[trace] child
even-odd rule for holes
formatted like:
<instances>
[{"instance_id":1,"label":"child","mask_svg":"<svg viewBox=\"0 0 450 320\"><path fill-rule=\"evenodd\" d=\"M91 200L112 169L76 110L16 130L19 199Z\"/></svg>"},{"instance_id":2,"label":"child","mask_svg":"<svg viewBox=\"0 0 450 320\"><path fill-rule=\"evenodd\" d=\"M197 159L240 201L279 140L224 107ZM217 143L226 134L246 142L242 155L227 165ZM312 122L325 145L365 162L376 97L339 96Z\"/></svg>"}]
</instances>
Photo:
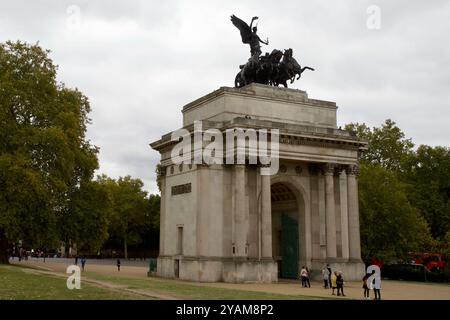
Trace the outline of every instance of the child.
<instances>
[{"instance_id":1,"label":"child","mask_svg":"<svg viewBox=\"0 0 450 320\"><path fill-rule=\"evenodd\" d=\"M335 295L334 291L337 287L337 273L336 271L332 273L331 277L331 281L332 295Z\"/></svg>"},{"instance_id":2,"label":"child","mask_svg":"<svg viewBox=\"0 0 450 320\"><path fill-rule=\"evenodd\" d=\"M370 291L367 281L369 277L369 274L365 274L365 275L362 280L363 281L364 297L365 299L369 299L370 297Z\"/></svg>"}]
</instances>

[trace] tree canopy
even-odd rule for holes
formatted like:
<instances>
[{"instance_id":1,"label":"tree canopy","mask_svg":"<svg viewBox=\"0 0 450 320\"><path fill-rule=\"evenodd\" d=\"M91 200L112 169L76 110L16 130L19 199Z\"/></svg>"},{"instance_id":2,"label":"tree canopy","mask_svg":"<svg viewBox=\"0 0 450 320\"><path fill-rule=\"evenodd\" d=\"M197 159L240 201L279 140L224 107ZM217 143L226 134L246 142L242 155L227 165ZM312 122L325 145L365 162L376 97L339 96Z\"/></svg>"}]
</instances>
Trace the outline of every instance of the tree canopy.
<instances>
[{"instance_id":1,"label":"tree canopy","mask_svg":"<svg viewBox=\"0 0 450 320\"><path fill-rule=\"evenodd\" d=\"M404 258L409 251L422 251L445 250L448 232L450 232L450 149L446 147L420 145L416 150L411 139L406 139L405 135L395 122L388 119L379 127L370 128L363 124L348 124L345 129L353 131L362 139L368 141L368 150L361 155L361 172L359 180L359 190L362 254L367 263L373 257L386 259L397 258Z\"/></svg>"},{"instance_id":2,"label":"tree canopy","mask_svg":"<svg viewBox=\"0 0 450 320\"><path fill-rule=\"evenodd\" d=\"M125 258L128 258L128 245L139 244L143 240L141 236L144 230L151 224L152 220L150 216L149 205L149 201L147 198L147 192L143 190L143 182L139 179L134 179L129 176L123 177L115 180L103 175L98 178L99 183L105 186L111 196L112 202L112 209L110 217L110 221L109 230L110 236L119 239L123 245Z\"/></svg>"},{"instance_id":3,"label":"tree canopy","mask_svg":"<svg viewBox=\"0 0 450 320\"><path fill-rule=\"evenodd\" d=\"M88 99L76 89L67 88L56 80L57 68L49 57L49 52L36 45L19 42L0 43L0 209L0 240L2 248L9 243L21 240L36 246L52 246L60 237L57 226L63 221L68 213L71 194L85 181L89 181L98 165L97 158L97 148L88 141L85 136L90 108ZM1 255L0 262L7 262L3 249Z\"/></svg>"}]
</instances>

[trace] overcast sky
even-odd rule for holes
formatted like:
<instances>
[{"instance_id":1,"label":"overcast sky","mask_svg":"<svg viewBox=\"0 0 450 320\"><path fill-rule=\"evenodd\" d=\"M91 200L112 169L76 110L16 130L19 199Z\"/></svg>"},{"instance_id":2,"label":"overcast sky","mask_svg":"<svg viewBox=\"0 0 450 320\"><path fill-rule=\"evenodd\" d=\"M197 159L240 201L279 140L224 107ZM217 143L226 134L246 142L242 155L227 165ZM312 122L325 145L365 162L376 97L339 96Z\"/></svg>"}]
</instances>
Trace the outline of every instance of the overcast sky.
<instances>
[{"instance_id":1,"label":"overcast sky","mask_svg":"<svg viewBox=\"0 0 450 320\"><path fill-rule=\"evenodd\" d=\"M316 72L305 72L302 79L290 87L306 90L311 98L336 101L338 105L338 126L354 121L378 127L387 117L393 119L416 144L450 145L450 1L362 1L358 0L332 1L211 1L6 1L0 0L0 41L21 40L33 43L39 41L40 45L51 50L51 57L59 67L58 79L70 87L76 87L90 98L92 124L87 132L92 143L100 147L100 172L115 177L129 174L143 180L148 191L157 192L154 170L160 155L147 145L164 134L181 127L182 121L181 109L183 105L222 86L232 86L239 65L245 62L249 55L248 45L242 44L238 30L230 23L230 15L235 14L248 23L253 16L259 16L258 33L262 39L269 38L270 45L261 50L293 48L294 55L300 64L316 67ZM380 9L379 29L374 11L367 11L372 4Z\"/></svg>"}]
</instances>

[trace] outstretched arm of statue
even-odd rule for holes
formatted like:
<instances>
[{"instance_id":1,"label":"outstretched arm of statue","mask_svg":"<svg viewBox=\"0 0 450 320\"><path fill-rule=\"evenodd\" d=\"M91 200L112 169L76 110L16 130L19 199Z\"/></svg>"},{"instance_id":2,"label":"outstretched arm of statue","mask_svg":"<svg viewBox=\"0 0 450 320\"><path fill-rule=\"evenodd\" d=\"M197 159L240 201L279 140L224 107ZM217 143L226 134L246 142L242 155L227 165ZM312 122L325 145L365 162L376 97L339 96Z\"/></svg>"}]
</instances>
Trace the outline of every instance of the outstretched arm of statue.
<instances>
[{"instance_id":1,"label":"outstretched arm of statue","mask_svg":"<svg viewBox=\"0 0 450 320\"><path fill-rule=\"evenodd\" d=\"M252 25L255 19L256 20L259 18L256 16L252 18L250 25L250 30L252 30Z\"/></svg>"},{"instance_id":2,"label":"outstretched arm of statue","mask_svg":"<svg viewBox=\"0 0 450 320\"><path fill-rule=\"evenodd\" d=\"M269 40L267 37L266 41L261 40L258 36L259 41L264 44L267 45L269 44Z\"/></svg>"}]
</instances>

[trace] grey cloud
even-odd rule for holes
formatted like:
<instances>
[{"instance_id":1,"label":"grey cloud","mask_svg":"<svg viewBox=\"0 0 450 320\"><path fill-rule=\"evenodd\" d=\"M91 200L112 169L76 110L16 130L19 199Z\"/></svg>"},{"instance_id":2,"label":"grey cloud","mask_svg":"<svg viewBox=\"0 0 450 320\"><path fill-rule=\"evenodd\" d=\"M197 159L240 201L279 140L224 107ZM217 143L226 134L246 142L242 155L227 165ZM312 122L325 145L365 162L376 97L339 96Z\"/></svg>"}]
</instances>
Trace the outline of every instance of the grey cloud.
<instances>
[{"instance_id":1,"label":"grey cloud","mask_svg":"<svg viewBox=\"0 0 450 320\"><path fill-rule=\"evenodd\" d=\"M221 86L232 86L239 65L247 59L250 49L240 41L239 32L230 24L229 15L234 14L248 21L255 15L261 17L258 27L261 38L269 37L270 44L262 50L293 48L301 64L314 66L317 71L306 73L293 87L307 91L312 98L336 101L338 105L338 125L353 122L364 122L372 126L378 125L387 118L392 118L416 144L449 145L450 128L449 73L450 47L446 39L450 24L450 5L448 1L413 2L404 0L392 1L248 1L73 1L1 1L0 22L0 41L19 39L34 43L39 40L41 45L52 50L51 56L59 66L59 79L71 87L78 87L91 100L93 124L89 127L88 136L100 149L100 172L116 177L128 174L142 179L149 191L156 192L154 169L160 156L147 145L162 135L181 126L181 106ZM370 30L366 28L367 6L375 4L381 8L381 30ZM74 31L66 27L68 5L78 5L81 11L81 27Z\"/></svg>"}]
</instances>

